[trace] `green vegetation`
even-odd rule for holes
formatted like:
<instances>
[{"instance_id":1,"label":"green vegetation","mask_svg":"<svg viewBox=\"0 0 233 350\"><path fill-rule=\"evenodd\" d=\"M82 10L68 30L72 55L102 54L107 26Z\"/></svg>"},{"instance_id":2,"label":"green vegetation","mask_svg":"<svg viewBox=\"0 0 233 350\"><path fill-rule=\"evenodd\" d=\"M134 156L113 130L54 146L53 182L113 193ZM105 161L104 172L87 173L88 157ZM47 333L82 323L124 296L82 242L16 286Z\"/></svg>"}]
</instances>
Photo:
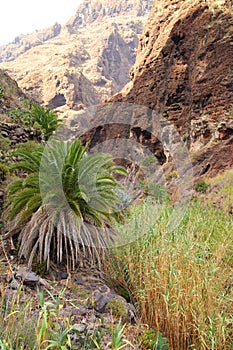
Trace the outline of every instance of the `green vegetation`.
<instances>
[{"instance_id":1,"label":"green vegetation","mask_svg":"<svg viewBox=\"0 0 233 350\"><path fill-rule=\"evenodd\" d=\"M40 144L34 146L34 151L23 147L13 152L21 160L13 164L11 168L28 173L27 178L20 178L12 182L8 188L8 201L4 216L5 220L11 222L11 229L8 229L8 237L20 231L20 244L19 255L28 259L30 266L36 254L40 262L46 261L49 268L50 259L59 263L63 261L65 256L67 265L71 263L73 267L81 260L83 256L88 257L92 262L99 257L99 250L107 245L109 237L114 233L112 227L115 221L121 221L123 217L117 206L118 199L114 191L119 186L113 175L117 173L125 174L125 170L120 167L115 167L111 156L98 153L87 155L86 148L82 146L80 141L67 142L59 141L51 141L47 147Z\"/></svg>"},{"instance_id":2,"label":"green vegetation","mask_svg":"<svg viewBox=\"0 0 233 350\"><path fill-rule=\"evenodd\" d=\"M140 336L141 342L143 346L144 349L163 350L168 350L169 348L168 349L167 339L163 337L161 333L159 332L155 333L157 332L153 329L151 328L146 331Z\"/></svg>"},{"instance_id":3,"label":"green vegetation","mask_svg":"<svg viewBox=\"0 0 233 350\"><path fill-rule=\"evenodd\" d=\"M175 170L172 171L165 176L166 180L169 180L174 178L178 178L179 175L177 171Z\"/></svg>"},{"instance_id":4,"label":"green vegetation","mask_svg":"<svg viewBox=\"0 0 233 350\"><path fill-rule=\"evenodd\" d=\"M59 126L62 126L62 120L58 118L58 116L48 109L46 109L41 106L34 104L30 104L27 100L24 103L24 108L21 109L17 108L13 109L8 112L8 115L14 123L18 123L22 125L27 128L34 128L41 136L43 141L48 141L51 135L56 131Z\"/></svg>"},{"instance_id":5,"label":"green vegetation","mask_svg":"<svg viewBox=\"0 0 233 350\"><path fill-rule=\"evenodd\" d=\"M1 134L0 137L0 182L4 181L9 173L9 155L10 143L11 143L9 138L5 137L4 138Z\"/></svg>"},{"instance_id":6,"label":"green vegetation","mask_svg":"<svg viewBox=\"0 0 233 350\"><path fill-rule=\"evenodd\" d=\"M127 315L127 311L125 307L121 301L113 299L108 303L108 307L111 311L113 315L118 317L119 318L126 317Z\"/></svg>"},{"instance_id":7,"label":"green vegetation","mask_svg":"<svg viewBox=\"0 0 233 350\"><path fill-rule=\"evenodd\" d=\"M144 193L150 196L157 202L161 203L168 202L169 198L169 194L167 190L163 186L159 184L150 183L144 186Z\"/></svg>"},{"instance_id":8,"label":"green vegetation","mask_svg":"<svg viewBox=\"0 0 233 350\"><path fill-rule=\"evenodd\" d=\"M41 130L42 136L42 140L47 141L53 133L62 124L62 120L57 117L57 115L52 112L48 109L44 109L43 107L36 105L32 105L31 112L31 116L33 124L34 127L38 125L40 130Z\"/></svg>"},{"instance_id":9,"label":"green vegetation","mask_svg":"<svg viewBox=\"0 0 233 350\"><path fill-rule=\"evenodd\" d=\"M231 215L233 179L231 170L213 179L200 180L195 186L195 190L201 198L205 198L205 204L198 200L193 200L180 223L170 229L168 224L172 212L177 210L170 205L168 191L159 184L141 183L146 199L131 207L131 198L115 179L114 174L125 174L125 170L115 166L111 157L101 153L89 154L80 141L64 142L49 139L62 123L56 115L42 107L26 103L24 110L16 109L9 112L11 120L38 131L42 143L29 142L18 145L14 151L10 151L10 139L0 136L0 180L4 181L9 173L13 176L8 187L8 200L0 224L8 232L6 237L18 236L17 253L25 258L35 271L44 276L51 262L66 264L67 268L74 268L86 258L92 264L101 262L105 271L129 299L134 301L143 322L148 326L148 330L137 336L141 349L162 350L175 349L184 350L193 349L229 350L233 348L232 332L233 326L233 284L232 280L233 264L233 224ZM124 306L119 300L112 300L108 306L113 316L120 319L116 326L112 325L94 329L91 333L86 327L82 333L74 329L71 318L62 313L62 293L54 296L48 290L45 297L41 291L30 299L21 287L15 292L4 289L0 282L0 349L14 350L27 349L111 349L120 350L132 345L125 338L125 327L120 320L127 315ZM103 256L103 251L115 234L116 227L125 238L135 238L133 243L109 250L111 255ZM156 160L152 154L143 161L142 166L152 166ZM103 348L103 340L107 332L111 334L111 340ZM177 171L171 171L165 179L174 179L178 177ZM78 297L86 298L88 291L77 292ZM127 207L126 214L122 212L122 203ZM14 164L10 159L14 156Z\"/></svg>"},{"instance_id":10,"label":"green vegetation","mask_svg":"<svg viewBox=\"0 0 233 350\"><path fill-rule=\"evenodd\" d=\"M115 277L116 281L129 289L142 317L142 321L167 338L171 349L206 349L223 350L232 349L233 345L232 335L233 323L232 313L233 287L232 281L233 261L232 257L233 245L233 224L231 216L223 213L212 206L205 206L197 201L192 202L177 228L169 230L167 225L171 214L174 209L168 205L164 207L159 216L153 214L156 207L155 203L147 200L132 209L126 223L121 229L123 236L137 236L141 238L131 244L117 249L113 249L110 258L104 264L107 273Z\"/></svg>"},{"instance_id":11,"label":"green vegetation","mask_svg":"<svg viewBox=\"0 0 233 350\"><path fill-rule=\"evenodd\" d=\"M76 329L72 317L67 315L64 311L63 302L70 303L64 296L65 290L63 290L55 296L50 291L40 292L36 293L33 297L29 297L21 286L11 295L3 289L0 284L1 299L0 297L0 350L19 350L24 349L33 350L38 349L42 350L53 349L62 350L75 349L86 350L97 349L101 350L108 349L112 349L119 350L125 348L126 344L131 344L125 338L125 326L122 326L120 321L115 325L105 325L101 321L101 327L96 328L91 332L86 328L81 332ZM104 338L107 333L111 341L106 344ZM105 343L105 346L101 345Z\"/></svg>"},{"instance_id":12,"label":"green vegetation","mask_svg":"<svg viewBox=\"0 0 233 350\"><path fill-rule=\"evenodd\" d=\"M5 159L7 155L8 150L9 152L11 142L9 138L7 137L3 137L1 134L0 137L0 156L1 154L0 158L2 161L5 160Z\"/></svg>"},{"instance_id":13,"label":"green vegetation","mask_svg":"<svg viewBox=\"0 0 233 350\"><path fill-rule=\"evenodd\" d=\"M148 156L149 157L144 158L142 162L142 166L148 167L155 163L156 163L156 159L154 155L152 154Z\"/></svg>"},{"instance_id":14,"label":"green vegetation","mask_svg":"<svg viewBox=\"0 0 233 350\"><path fill-rule=\"evenodd\" d=\"M194 187L195 191L203 193L206 193L208 189L209 186L208 185L205 181L206 180L202 180L198 182L197 182L195 186Z\"/></svg>"},{"instance_id":15,"label":"green vegetation","mask_svg":"<svg viewBox=\"0 0 233 350\"><path fill-rule=\"evenodd\" d=\"M23 127L28 128L33 126L33 123L31 117L30 109L30 105L26 100L25 104L24 102L25 108L19 109L21 108L15 108L8 111L7 114L11 121L11 122L22 125Z\"/></svg>"},{"instance_id":16,"label":"green vegetation","mask_svg":"<svg viewBox=\"0 0 233 350\"><path fill-rule=\"evenodd\" d=\"M119 321L115 328L113 326L112 329L112 339L111 343L108 343L107 347L112 346L110 347L114 350L119 350L124 349L127 345L131 345L131 343L127 340L123 338L125 327L125 325L122 326L121 321L120 319Z\"/></svg>"}]
</instances>

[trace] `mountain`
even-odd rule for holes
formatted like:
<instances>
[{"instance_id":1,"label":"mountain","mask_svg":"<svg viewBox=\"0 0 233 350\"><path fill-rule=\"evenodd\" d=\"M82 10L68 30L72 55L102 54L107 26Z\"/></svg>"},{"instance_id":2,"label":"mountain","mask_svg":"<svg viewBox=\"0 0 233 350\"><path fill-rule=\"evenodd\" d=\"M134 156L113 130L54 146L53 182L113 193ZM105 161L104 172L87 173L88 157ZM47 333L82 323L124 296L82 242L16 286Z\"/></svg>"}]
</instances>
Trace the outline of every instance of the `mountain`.
<instances>
[{"instance_id":1,"label":"mountain","mask_svg":"<svg viewBox=\"0 0 233 350\"><path fill-rule=\"evenodd\" d=\"M129 81L129 70L135 61L139 35L141 34L144 23L154 2L153 0L123 0L116 2L108 0L85 0L78 8L76 13L62 28L57 24L47 30L37 32L27 36L19 36L10 44L0 48L0 55L1 65L18 83L21 88L49 108L57 108L61 111L72 110L79 110L89 106L97 104L118 91Z\"/></svg>"},{"instance_id":2,"label":"mountain","mask_svg":"<svg viewBox=\"0 0 233 350\"><path fill-rule=\"evenodd\" d=\"M207 177L213 177L225 170L233 168L233 39L233 16L232 5L228 0L217 3L213 1L175 0L157 0L146 23L140 38L136 61L130 72L131 80L123 89L93 111L77 112L70 120L68 137L80 137L84 142L89 140L91 149L112 153L118 161L128 167L132 173L136 171L143 181L147 180L147 174L156 177L154 182L167 186L176 199L183 195L192 193L193 186L192 181L197 183Z\"/></svg>"},{"instance_id":3,"label":"mountain","mask_svg":"<svg viewBox=\"0 0 233 350\"><path fill-rule=\"evenodd\" d=\"M56 23L51 27L45 29L39 30L38 30L31 34L25 35L22 34L15 37L14 41L8 44L0 46L0 62L9 62L14 60L20 55L29 50L33 47L38 46L50 39L55 37L60 34L61 29L61 25L57 23Z\"/></svg>"},{"instance_id":4,"label":"mountain","mask_svg":"<svg viewBox=\"0 0 233 350\"><path fill-rule=\"evenodd\" d=\"M213 176L225 169L233 167L233 59L232 32L233 22L231 1L157 0L152 9L138 42L139 33L150 6L149 2L120 1L116 5L111 1L89 1L82 2L77 12L60 31L59 35L31 49L17 57L15 61L4 64L22 87L46 105L64 112L64 116L71 115L70 124L72 130L85 140L91 140L92 147L101 142L112 139L136 140L137 143L148 148L164 168L166 178L172 178L175 182L177 175L174 159L166 146L153 132L157 126L152 117L153 113L157 113L163 125L173 126L189 152L196 181L204 176ZM84 136L77 133L87 124L84 107L89 107L102 101L125 84L124 88L112 97L94 113L93 121ZM116 104L123 107L128 104L145 107L139 112L129 109L128 117L122 107L117 111ZM133 63L130 72L131 81L127 83L127 69ZM134 60L134 52L137 41L138 51ZM177 147L181 144L174 139L174 143ZM109 122L115 120L115 125ZM114 145L117 151L117 141Z\"/></svg>"},{"instance_id":5,"label":"mountain","mask_svg":"<svg viewBox=\"0 0 233 350\"><path fill-rule=\"evenodd\" d=\"M132 103L145 106L157 112L168 122L175 126L189 150L192 158L194 173L196 177L206 176L213 176L222 170L233 166L233 32L233 6L231 1L216 2L212 1L174 0L158 0L152 10L139 41L139 46L135 65L131 69L131 82L118 94L111 98L110 102ZM143 136L143 130L153 130L153 121L149 114L138 118L132 117L131 123L131 129L138 128L138 138L156 148L157 139L151 135Z\"/></svg>"}]
</instances>

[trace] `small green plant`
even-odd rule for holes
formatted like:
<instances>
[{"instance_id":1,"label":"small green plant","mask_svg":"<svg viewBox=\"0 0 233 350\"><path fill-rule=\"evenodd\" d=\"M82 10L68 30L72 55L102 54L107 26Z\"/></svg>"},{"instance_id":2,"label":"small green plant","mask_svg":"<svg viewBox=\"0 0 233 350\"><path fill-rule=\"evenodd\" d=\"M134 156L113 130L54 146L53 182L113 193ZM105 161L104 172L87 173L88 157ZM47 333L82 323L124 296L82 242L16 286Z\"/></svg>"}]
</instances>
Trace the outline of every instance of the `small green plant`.
<instances>
[{"instance_id":1,"label":"small green plant","mask_svg":"<svg viewBox=\"0 0 233 350\"><path fill-rule=\"evenodd\" d=\"M9 165L10 165L9 158L9 151L11 143L10 139L7 137L3 137L1 134L0 136L0 182L4 181L9 173L10 172Z\"/></svg>"},{"instance_id":2,"label":"small green plant","mask_svg":"<svg viewBox=\"0 0 233 350\"><path fill-rule=\"evenodd\" d=\"M32 266L32 270L38 275L43 278L44 277L46 276L47 272L47 263L46 261L40 262L39 263L35 257L33 260Z\"/></svg>"},{"instance_id":3,"label":"small green plant","mask_svg":"<svg viewBox=\"0 0 233 350\"><path fill-rule=\"evenodd\" d=\"M167 350L169 349L167 341L167 338L163 337L161 333L159 331L157 334L157 340L155 345L153 349L154 350Z\"/></svg>"},{"instance_id":4,"label":"small green plant","mask_svg":"<svg viewBox=\"0 0 233 350\"><path fill-rule=\"evenodd\" d=\"M107 347L112 346L110 347L114 350L119 350L124 349L127 345L134 346L126 339L124 339L125 323L122 327L121 320L121 318L114 329L114 327L112 327L112 341L107 344Z\"/></svg>"},{"instance_id":5,"label":"small green plant","mask_svg":"<svg viewBox=\"0 0 233 350\"><path fill-rule=\"evenodd\" d=\"M43 292L39 292L39 302L40 310L38 320L37 319L36 336L38 345L46 345L45 349L55 348L60 350L69 349L71 348L71 342L70 333L73 329L69 323L69 319L64 319L59 316L61 305L60 301L64 293L64 289L59 293L57 297L54 297L47 289L47 292L51 299L48 301L46 301ZM53 321L56 320L56 322Z\"/></svg>"},{"instance_id":6,"label":"small green plant","mask_svg":"<svg viewBox=\"0 0 233 350\"><path fill-rule=\"evenodd\" d=\"M80 291L82 292L78 292L78 294L80 297L84 297L84 298L88 296L90 293L89 291Z\"/></svg>"},{"instance_id":7,"label":"small green plant","mask_svg":"<svg viewBox=\"0 0 233 350\"><path fill-rule=\"evenodd\" d=\"M144 158L142 162L142 166L148 167L153 164L156 163L156 159L154 155L150 154L152 155L147 156L149 157Z\"/></svg>"},{"instance_id":8,"label":"small green plant","mask_svg":"<svg viewBox=\"0 0 233 350\"><path fill-rule=\"evenodd\" d=\"M195 186L194 187L194 188L196 192L206 193L208 189L209 185L204 181L206 180L202 180L198 182L197 182Z\"/></svg>"},{"instance_id":9,"label":"small green plant","mask_svg":"<svg viewBox=\"0 0 233 350\"><path fill-rule=\"evenodd\" d=\"M23 109L15 108L10 110L9 110L7 114L11 118L12 122L23 125L25 127L32 127L33 125L33 123L30 112L28 109Z\"/></svg>"},{"instance_id":10,"label":"small green plant","mask_svg":"<svg viewBox=\"0 0 233 350\"><path fill-rule=\"evenodd\" d=\"M140 338L143 346L143 348L150 350L168 350L167 338L163 337L161 333L160 332L156 332L153 328L149 328L148 330L144 332Z\"/></svg>"},{"instance_id":11,"label":"small green plant","mask_svg":"<svg viewBox=\"0 0 233 350\"><path fill-rule=\"evenodd\" d=\"M44 342L49 344L50 345L46 346L45 350L52 348L54 348L58 350L67 350L72 348L70 333L72 331L72 327L66 329L62 331L59 325L58 330L56 327L55 330L50 331L53 338L52 340L47 340Z\"/></svg>"},{"instance_id":12,"label":"small green plant","mask_svg":"<svg viewBox=\"0 0 233 350\"><path fill-rule=\"evenodd\" d=\"M152 197L156 202L161 203L167 202L169 199L169 194L167 190L161 185L159 184L150 183L146 185L145 184L144 190L145 194L146 194Z\"/></svg>"},{"instance_id":13,"label":"small green plant","mask_svg":"<svg viewBox=\"0 0 233 350\"><path fill-rule=\"evenodd\" d=\"M31 111L31 115L34 126L38 125L41 130L42 134L42 139L46 142L56 129L62 124L62 120L58 118L58 116L48 109L44 109L43 107L37 105L33 105Z\"/></svg>"},{"instance_id":14,"label":"small green plant","mask_svg":"<svg viewBox=\"0 0 233 350\"><path fill-rule=\"evenodd\" d=\"M177 171L175 170L172 171L165 176L166 180L169 180L174 178L178 178L179 175Z\"/></svg>"},{"instance_id":15,"label":"small green plant","mask_svg":"<svg viewBox=\"0 0 233 350\"><path fill-rule=\"evenodd\" d=\"M92 335L88 329L89 328L85 328L83 332L78 331L74 329L73 332L73 333L77 334L77 342L79 346L79 349L88 350L93 350L97 348L99 350L101 350L101 341L104 335L106 334L107 330L104 328L100 329L102 330L94 329L93 333Z\"/></svg>"},{"instance_id":16,"label":"small green plant","mask_svg":"<svg viewBox=\"0 0 233 350\"><path fill-rule=\"evenodd\" d=\"M140 337L140 340L142 344L144 349L154 349L152 348L156 345L157 339L157 335L156 331L152 328L147 329L149 330L144 331Z\"/></svg>"},{"instance_id":17,"label":"small green plant","mask_svg":"<svg viewBox=\"0 0 233 350\"><path fill-rule=\"evenodd\" d=\"M1 160L5 160L5 159L10 148L11 142L11 140L7 137L3 137L1 134L0 137L0 148Z\"/></svg>"},{"instance_id":18,"label":"small green plant","mask_svg":"<svg viewBox=\"0 0 233 350\"><path fill-rule=\"evenodd\" d=\"M126 309L123 304L120 300L117 300L113 299L108 303L108 307L111 311L113 315L119 318L125 317L127 316L127 312Z\"/></svg>"},{"instance_id":19,"label":"small green plant","mask_svg":"<svg viewBox=\"0 0 233 350\"><path fill-rule=\"evenodd\" d=\"M52 134L56 131L59 126L62 126L62 120L58 118L58 116L54 113L48 109L46 109L41 106L34 104L31 105L28 101L24 101L24 108L21 109L17 108L13 109L8 112L8 115L14 123L18 123L22 125L27 128L32 128L40 134L42 138L42 141L47 141Z\"/></svg>"},{"instance_id":20,"label":"small green plant","mask_svg":"<svg viewBox=\"0 0 233 350\"><path fill-rule=\"evenodd\" d=\"M185 142L190 138L188 134L184 134L182 138L183 140L183 142Z\"/></svg>"},{"instance_id":21,"label":"small green plant","mask_svg":"<svg viewBox=\"0 0 233 350\"><path fill-rule=\"evenodd\" d=\"M104 336L107 332L107 329L103 328L100 331L96 329L94 331L92 336L91 337L92 340L97 349L100 350L102 349L101 344L101 342Z\"/></svg>"}]
</instances>

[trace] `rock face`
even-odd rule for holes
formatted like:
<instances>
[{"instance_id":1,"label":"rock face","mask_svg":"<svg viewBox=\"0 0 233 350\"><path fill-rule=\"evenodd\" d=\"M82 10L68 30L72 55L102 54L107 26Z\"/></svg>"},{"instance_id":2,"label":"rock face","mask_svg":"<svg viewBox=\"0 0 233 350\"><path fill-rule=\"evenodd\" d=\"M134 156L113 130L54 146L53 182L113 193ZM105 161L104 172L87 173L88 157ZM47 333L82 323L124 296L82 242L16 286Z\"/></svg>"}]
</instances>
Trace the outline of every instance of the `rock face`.
<instances>
[{"instance_id":1,"label":"rock face","mask_svg":"<svg viewBox=\"0 0 233 350\"><path fill-rule=\"evenodd\" d=\"M62 29L57 24L49 30L18 39L16 38L15 42L0 49L1 60L6 61L1 64L18 83L21 88L46 106L57 108L62 112L68 109L78 110L86 106L97 104L118 91L129 81L129 71L135 61L139 35L141 34L144 23L154 2L153 0L122 0L117 2L108 0L85 0L78 8L77 12ZM24 42L28 42L25 47Z\"/></svg>"},{"instance_id":2,"label":"rock face","mask_svg":"<svg viewBox=\"0 0 233 350\"><path fill-rule=\"evenodd\" d=\"M4 71L0 70L0 137L10 138L12 146L13 145L20 142L24 142L37 138L33 131L28 128L26 129L21 125L12 122L11 118L7 114L7 112L14 109L21 110L25 109L25 101L30 102L34 102L29 100L28 101L28 96L24 94L15 81ZM20 119L18 123L20 124Z\"/></svg>"},{"instance_id":3,"label":"rock face","mask_svg":"<svg viewBox=\"0 0 233 350\"><path fill-rule=\"evenodd\" d=\"M27 98L26 96L19 87L18 85L7 73L0 69L0 115L3 114L8 110L14 108L19 108L23 107L23 103L22 101Z\"/></svg>"},{"instance_id":4,"label":"rock face","mask_svg":"<svg viewBox=\"0 0 233 350\"><path fill-rule=\"evenodd\" d=\"M146 24L139 42L139 47L136 62L131 71L131 82L118 94L112 98L110 102L127 102L148 107L157 112L176 127L191 152L196 176L200 176L205 174L214 175L222 168L233 166L233 61L233 30L232 3L228 1L221 2L184 0L180 1L171 0L169 1L157 1ZM143 129L141 125L142 118L138 121L133 117L131 123L131 129L137 127L142 131L152 127L152 119L148 116L143 116ZM153 136L150 141L153 143Z\"/></svg>"}]
</instances>

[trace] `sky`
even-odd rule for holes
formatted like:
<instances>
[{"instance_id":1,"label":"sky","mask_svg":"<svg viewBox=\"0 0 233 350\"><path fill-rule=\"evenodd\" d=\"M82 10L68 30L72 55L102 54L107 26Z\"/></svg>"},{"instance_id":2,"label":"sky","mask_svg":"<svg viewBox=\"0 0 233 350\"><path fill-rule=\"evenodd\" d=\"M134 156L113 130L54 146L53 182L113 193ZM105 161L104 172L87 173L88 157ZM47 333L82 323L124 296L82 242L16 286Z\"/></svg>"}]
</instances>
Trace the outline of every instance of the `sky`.
<instances>
[{"instance_id":1,"label":"sky","mask_svg":"<svg viewBox=\"0 0 233 350\"><path fill-rule=\"evenodd\" d=\"M22 34L27 34L31 33L37 29L41 29L46 28L52 25L56 22L64 24L68 21L70 17L74 15L78 6L83 0L1 0L0 13L0 45L2 45L13 41L16 36Z\"/></svg>"}]
</instances>

